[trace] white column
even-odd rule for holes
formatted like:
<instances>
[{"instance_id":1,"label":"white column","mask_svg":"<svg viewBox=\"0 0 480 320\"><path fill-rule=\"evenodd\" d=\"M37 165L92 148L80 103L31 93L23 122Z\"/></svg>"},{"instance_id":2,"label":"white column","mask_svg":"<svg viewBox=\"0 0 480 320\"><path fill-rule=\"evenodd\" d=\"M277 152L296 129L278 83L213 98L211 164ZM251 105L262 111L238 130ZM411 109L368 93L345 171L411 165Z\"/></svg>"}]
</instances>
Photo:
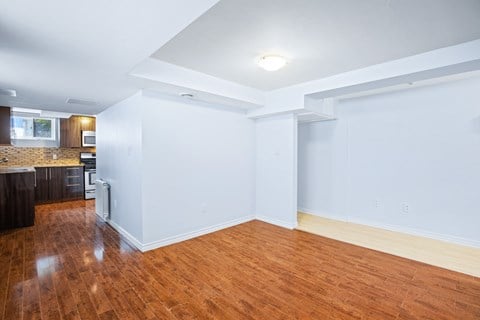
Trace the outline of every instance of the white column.
<instances>
[{"instance_id":1,"label":"white column","mask_svg":"<svg viewBox=\"0 0 480 320\"><path fill-rule=\"evenodd\" d=\"M288 228L294 228L297 224L297 124L296 115L292 114L276 116L256 120L256 215L257 219Z\"/></svg>"}]
</instances>

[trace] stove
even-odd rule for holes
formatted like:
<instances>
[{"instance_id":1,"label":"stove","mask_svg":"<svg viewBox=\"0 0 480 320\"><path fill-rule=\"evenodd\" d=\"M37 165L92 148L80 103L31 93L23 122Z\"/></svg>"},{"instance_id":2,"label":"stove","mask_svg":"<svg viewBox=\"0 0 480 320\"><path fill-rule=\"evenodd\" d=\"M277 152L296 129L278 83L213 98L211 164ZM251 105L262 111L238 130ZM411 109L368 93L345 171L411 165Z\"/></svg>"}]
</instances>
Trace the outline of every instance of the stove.
<instances>
[{"instance_id":1,"label":"stove","mask_svg":"<svg viewBox=\"0 0 480 320\"><path fill-rule=\"evenodd\" d=\"M95 199L95 195L96 167L96 153L80 152L80 162L84 164L84 199Z\"/></svg>"}]
</instances>

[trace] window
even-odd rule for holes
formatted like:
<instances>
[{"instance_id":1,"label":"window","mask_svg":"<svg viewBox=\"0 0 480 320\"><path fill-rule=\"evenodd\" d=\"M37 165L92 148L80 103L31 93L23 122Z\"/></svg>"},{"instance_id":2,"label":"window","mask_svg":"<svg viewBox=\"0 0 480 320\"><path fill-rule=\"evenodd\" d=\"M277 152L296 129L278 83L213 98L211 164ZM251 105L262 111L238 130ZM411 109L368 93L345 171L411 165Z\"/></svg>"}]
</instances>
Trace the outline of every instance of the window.
<instances>
[{"instance_id":1,"label":"window","mask_svg":"<svg viewBox=\"0 0 480 320\"><path fill-rule=\"evenodd\" d=\"M55 119L47 118L39 118L19 116L11 116L11 139L34 140L56 140Z\"/></svg>"}]
</instances>

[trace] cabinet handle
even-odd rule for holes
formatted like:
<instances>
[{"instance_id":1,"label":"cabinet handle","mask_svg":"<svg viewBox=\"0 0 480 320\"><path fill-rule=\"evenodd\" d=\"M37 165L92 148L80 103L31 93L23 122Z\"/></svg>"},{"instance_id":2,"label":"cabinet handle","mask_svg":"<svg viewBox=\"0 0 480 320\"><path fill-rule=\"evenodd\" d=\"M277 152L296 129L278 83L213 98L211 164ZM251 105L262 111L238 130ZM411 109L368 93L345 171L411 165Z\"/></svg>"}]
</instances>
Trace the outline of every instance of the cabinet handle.
<instances>
[{"instance_id":1,"label":"cabinet handle","mask_svg":"<svg viewBox=\"0 0 480 320\"><path fill-rule=\"evenodd\" d=\"M65 186L69 187L80 186L80 184L68 184Z\"/></svg>"},{"instance_id":2,"label":"cabinet handle","mask_svg":"<svg viewBox=\"0 0 480 320\"><path fill-rule=\"evenodd\" d=\"M34 186L36 189L37 185L37 179L36 170L34 173Z\"/></svg>"},{"instance_id":3,"label":"cabinet handle","mask_svg":"<svg viewBox=\"0 0 480 320\"><path fill-rule=\"evenodd\" d=\"M49 168L49 180L51 180L51 170L53 169Z\"/></svg>"}]
</instances>

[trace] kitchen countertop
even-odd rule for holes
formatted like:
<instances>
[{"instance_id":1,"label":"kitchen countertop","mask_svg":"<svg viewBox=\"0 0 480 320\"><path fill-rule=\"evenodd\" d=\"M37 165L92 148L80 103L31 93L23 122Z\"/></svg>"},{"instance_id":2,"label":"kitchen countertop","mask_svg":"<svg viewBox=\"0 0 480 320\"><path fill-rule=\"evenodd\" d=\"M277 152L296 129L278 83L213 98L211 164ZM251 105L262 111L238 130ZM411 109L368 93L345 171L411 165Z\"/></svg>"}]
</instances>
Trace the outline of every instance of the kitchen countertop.
<instances>
[{"instance_id":1,"label":"kitchen countertop","mask_svg":"<svg viewBox=\"0 0 480 320\"><path fill-rule=\"evenodd\" d=\"M84 165L85 164L76 163L72 163L70 164L45 164L33 165L33 167L75 167L75 166L79 167L83 167Z\"/></svg>"},{"instance_id":2,"label":"kitchen countertop","mask_svg":"<svg viewBox=\"0 0 480 320\"><path fill-rule=\"evenodd\" d=\"M4 174L21 173L33 173L35 172L35 168L30 166L28 167L8 167L0 168L0 174Z\"/></svg>"},{"instance_id":3,"label":"kitchen countertop","mask_svg":"<svg viewBox=\"0 0 480 320\"><path fill-rule=\"evenodd\" d=\"M35 167L39 168L50 167L84 167L84 164L78 164L80 163L72 164L41 164L37 165L19 166L14 165L10 166L4 166L0 167L0 174L16 173L29 172L35 172Z\"/></svg>"}]
</instances>

